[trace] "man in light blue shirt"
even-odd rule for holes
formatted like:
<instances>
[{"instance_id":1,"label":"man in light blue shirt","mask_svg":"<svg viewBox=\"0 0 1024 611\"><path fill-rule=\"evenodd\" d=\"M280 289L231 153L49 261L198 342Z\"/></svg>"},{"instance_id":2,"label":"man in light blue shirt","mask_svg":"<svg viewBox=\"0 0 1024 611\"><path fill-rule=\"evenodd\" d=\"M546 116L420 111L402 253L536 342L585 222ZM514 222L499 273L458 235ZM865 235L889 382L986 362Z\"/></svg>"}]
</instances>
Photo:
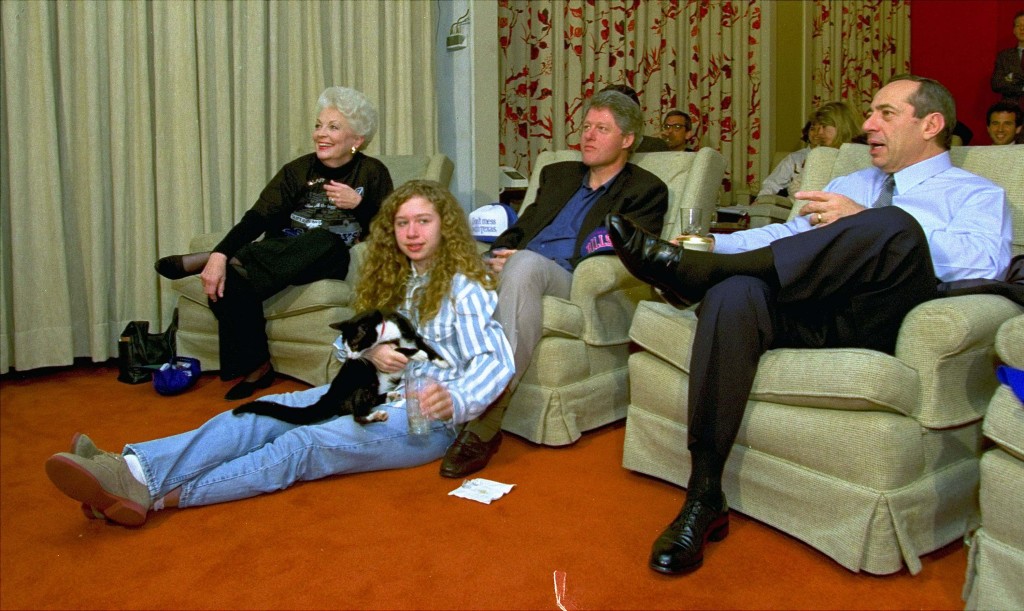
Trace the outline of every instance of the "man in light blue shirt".
<instances>
[{"instance_id":1,"label":"man in light blue shirt","mask_svg":"<svg viewBox=\"0 0 1024 611\"><path fill-rule=\"evenodd\" d=\"M687 573L702 565L705 542L723 539L728 530L728 509L721 485L722 471L742 420L760 356L769 349L781 347L861 347L892 353L902 318L918 304L938 296L937 282L972 278L1001 279L1010 262L1011 218L1004 191L990 181L952 166L948 152L956 108L948 89L932 80L904 74L877 92L863 127L874 166L834 180L822 191L797 192L795 198L808 201L795 220L716 237L712 252L686 251L641 231L622 216L610 215L608 226L613 247L631 273L661 289L668 300L675 304L701 301L690 361L688 448L693 462L686 503L675 520L655 542L649 564L655 571L671 574Z\"/></svg>"}]
</instances>

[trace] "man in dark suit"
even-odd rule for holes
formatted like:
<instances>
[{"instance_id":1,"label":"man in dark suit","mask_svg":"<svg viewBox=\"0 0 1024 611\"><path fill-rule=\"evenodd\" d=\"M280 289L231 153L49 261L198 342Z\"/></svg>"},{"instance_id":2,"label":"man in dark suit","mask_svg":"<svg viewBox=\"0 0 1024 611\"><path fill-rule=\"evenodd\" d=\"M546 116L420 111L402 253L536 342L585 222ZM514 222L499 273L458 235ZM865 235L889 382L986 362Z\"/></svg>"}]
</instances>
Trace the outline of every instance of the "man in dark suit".
<instances>
[{"instance_id":1,"label":"man in dark suit","mask_svg":"<svg viewBox=\"0 0 1024 611\"><path fill-rule=\"evenodd\" d=\"M611 252L603 219L611 212L627 214L646 230L656 234L660 233L668 201L667 187L658 177L626 161L635 149L644 124L639 106L619 91L602 91L587 101L580 146L583 162L571 161L551 164L543 168L535 202L524 210L517 223L497 237L485 260L499 278L497 318L513 348L516 372L505 394L478 419L466 424L443 458L440 470L443 477L460 478L484 468L501 441L500 427L509 396L529 365L534 350L542 335L542 297L546 295L569 299L574 268L587 256Z\"/></svg>"},{"instance_id":2,"label":"man in dark suit","mask_svg":"<svg viewBox=\"0 0 1024 611\"><path fill-rule=\"evenodd\" d=\"M1018 42L1017 46L998 52L991 80L991 87L993 91L1002 95L1004 100L1010 101L1020 104L1024 101L1024 11L1019 11L1014 18L1014 26L1013 30Z\"/></svg>"}]
</instances>

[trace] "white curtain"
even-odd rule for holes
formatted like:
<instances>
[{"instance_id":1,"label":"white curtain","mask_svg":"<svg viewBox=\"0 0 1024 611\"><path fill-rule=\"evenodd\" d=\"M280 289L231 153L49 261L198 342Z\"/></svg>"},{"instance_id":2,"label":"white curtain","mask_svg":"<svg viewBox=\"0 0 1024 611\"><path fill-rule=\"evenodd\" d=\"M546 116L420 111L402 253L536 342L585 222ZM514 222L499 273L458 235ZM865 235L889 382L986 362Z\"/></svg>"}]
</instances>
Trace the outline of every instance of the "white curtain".
<instances>
[{"instance_id":1,"label":"white curtain","mask_svg":"<svg viewBox=\"0 0 1024 611\"><path fill-rule=\"evenodd\" d=\"M116 356L116 338L128 320L148 320L160 328L169 321L174 302L169 283L152 270L157 257L186 251L192 235L228 229L253 204L264 185L284 163L310 150L316 97L328 85L345 85L361 90L375 103L382 118L377 137L367 150L369 155L434 152L437 145L433 58L436 5L415 0L349 0L344 2L158 1L115 0L99 2L25 0L1 3L0 87L0 372L70 364L76 356L101 361Z\"/></svg>"}]
</instances>

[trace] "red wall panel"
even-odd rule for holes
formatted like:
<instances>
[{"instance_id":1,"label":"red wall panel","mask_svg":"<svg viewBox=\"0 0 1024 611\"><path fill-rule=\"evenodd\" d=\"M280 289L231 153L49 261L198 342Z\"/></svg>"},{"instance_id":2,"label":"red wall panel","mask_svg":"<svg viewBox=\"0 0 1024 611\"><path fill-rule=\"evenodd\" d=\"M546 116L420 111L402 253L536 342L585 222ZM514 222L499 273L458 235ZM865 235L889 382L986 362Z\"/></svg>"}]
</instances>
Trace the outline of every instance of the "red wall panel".
<instances>
[{"instance_id":1,"label":"red wall panel","mask_svg":"<svg viewBox=\"0 0 1024 611\"><path fill-rule=\"evenodd\" d=\"M988 107L1000 98L991 90L989 82L996 54L1000 50L1017 45L1013 33L1013 15L1024 8L1024 0L911 0L911 70L916 74L933 78L943 83L951 92L956 100L958 119L969 127L974 133L972 144L991 144L985 128L985 113Z\"/></svg>"}]
</instances>

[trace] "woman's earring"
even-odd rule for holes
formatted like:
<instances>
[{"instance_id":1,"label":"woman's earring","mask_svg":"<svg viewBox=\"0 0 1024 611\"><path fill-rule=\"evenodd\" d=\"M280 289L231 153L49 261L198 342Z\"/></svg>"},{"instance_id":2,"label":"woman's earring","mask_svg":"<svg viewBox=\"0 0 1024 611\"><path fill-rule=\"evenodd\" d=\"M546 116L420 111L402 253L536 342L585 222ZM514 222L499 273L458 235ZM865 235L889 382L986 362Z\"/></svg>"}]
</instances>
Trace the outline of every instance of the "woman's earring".
<instances>
[{"instance_id":1,"label":"woman's earring","mask_svg":"<svg viewBox=\"0 0 1024 611\"><path fill-rule=\"evenodd\" d=\"M351 152L353 155L357 153L358 148L354 146L351 148Z\"/></svg>"}]
</instances>

